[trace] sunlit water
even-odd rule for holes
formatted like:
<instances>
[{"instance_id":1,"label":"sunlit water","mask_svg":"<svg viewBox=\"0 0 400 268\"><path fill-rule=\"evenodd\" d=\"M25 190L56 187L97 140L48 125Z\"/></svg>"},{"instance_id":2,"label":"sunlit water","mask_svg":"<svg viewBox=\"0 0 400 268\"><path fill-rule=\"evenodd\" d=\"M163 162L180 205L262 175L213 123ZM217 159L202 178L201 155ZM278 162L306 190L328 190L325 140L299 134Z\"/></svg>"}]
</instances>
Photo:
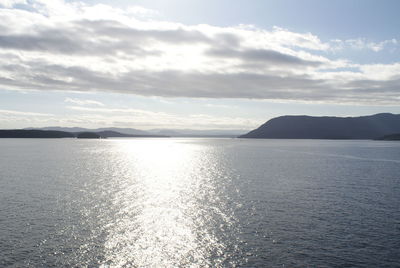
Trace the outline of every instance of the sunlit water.
<instances>
[{"instance_id":1,"label":"sunlit water","mask_svg":"<svg viewBox=\"0 0 400 268\"><path fill-rule=\"evenodd\" d=\"M400 267L400 143L373 141L262 140L221 139L119 139L97 140L51 139L1 139L0 144L0 267Z\"/></svg>"}]
</instances>

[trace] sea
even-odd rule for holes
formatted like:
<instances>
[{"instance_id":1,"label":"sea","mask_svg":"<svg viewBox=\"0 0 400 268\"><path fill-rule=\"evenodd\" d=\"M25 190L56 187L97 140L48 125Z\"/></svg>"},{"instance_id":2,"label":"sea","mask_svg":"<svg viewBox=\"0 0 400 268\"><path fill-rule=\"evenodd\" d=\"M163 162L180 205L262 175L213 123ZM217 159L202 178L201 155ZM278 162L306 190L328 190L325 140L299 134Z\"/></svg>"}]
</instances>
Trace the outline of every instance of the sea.
<instances>
[{"instance_id":1,"label":"sea","mask_svg":"<svg viewBox=\"0 0 400 268\"><path fill-rule=\"evenodd\" d=\"M400 142L356 140L274 140L190 138L112 138L97 140L67 139L0 139L0 267L255 267L369 267L373 268L400 267Z\"/></svg>"}]
</instances>

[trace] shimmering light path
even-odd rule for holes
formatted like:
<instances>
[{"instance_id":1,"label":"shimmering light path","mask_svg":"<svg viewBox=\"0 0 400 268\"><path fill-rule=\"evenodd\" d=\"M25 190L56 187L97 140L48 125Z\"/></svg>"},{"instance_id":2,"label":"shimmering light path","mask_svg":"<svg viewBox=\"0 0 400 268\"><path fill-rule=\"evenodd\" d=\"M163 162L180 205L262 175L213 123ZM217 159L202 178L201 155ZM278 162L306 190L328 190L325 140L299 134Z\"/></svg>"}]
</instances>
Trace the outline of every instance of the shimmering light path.
<instances>
[{"instance_id":1,"label":"shimmering light path","mask_svg":"<svg viewBox=\"0 0 400 268\"><path fill-rule=\"evenodd\" d=\"M226 248L233 240L222 240L224 229L231 228L230 232L234 231L234 216L225 203L228 199L220 193L225 184L230 182L230 177L223 173L223 165L213 157L212 148L175 141L157 140L136 142L130 140L115 142L116 149L121 167L112 179L120 190L113 197L113 207L117 212L112 222L107 226L108 236L105 244L106 248L106 262L113 266L122 267L126 265L136 265L142 267L202 267L225 263L229 258L229 254Z\"/></svg>"}]
</instances>

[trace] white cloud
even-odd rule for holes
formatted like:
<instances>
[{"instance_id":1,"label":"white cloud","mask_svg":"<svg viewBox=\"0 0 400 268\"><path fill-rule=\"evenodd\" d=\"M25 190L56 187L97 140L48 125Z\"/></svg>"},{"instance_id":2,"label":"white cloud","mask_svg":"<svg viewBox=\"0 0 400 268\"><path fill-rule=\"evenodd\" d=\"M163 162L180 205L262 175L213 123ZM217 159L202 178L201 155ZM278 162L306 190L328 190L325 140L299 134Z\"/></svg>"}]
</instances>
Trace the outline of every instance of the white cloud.
<instances>
[{"instance_id":1,"label":"white cloud","mask_svg":"<svg viewBox=\"0 0 400 268\"><path fill-rule=\"evenodd\" d=\"M8 110L0 110L0 115L7 116L52 116L52 114L46 113L27 112L22 111Z\"/></svg>"},{"instance_id":2,"label":"white cloud","mask_svg":"<svg viewBox=\"0 0 400 268\"><path fill-rule=\"evenodd\" d=\"M36 124L40 124L41 122L45 122L50 121L55 118L55 116L51 114L47 113L27 112L23 111L11 110L7 110L1 109L0 112L0 126L4 126L1 128L5 128L6 125L8 129L9 128L18 128L21 126L32 126Z\"/></svg>"},{"instance_id":3,"label":"white cloud","mask_svg":"<svg viewBox=\"0 0 400 268\"><path fill-rule=\"evenodd\" d=\"M72 126L89 128L108 127L116 126L117 127L124 127L142 129L164 128L173 129L186 129L188 128L202 130L219 129L223 130L238 129L244 129L249 130L258 126L264 119L258 119L250 118L208 115L206 114L176 114L161 112L155 112L146 110L127 108L117 108L87 107L77 106L68 106L65 108L78 112L73 114L66 114L61 117L46 113L27 112L11 110L0 110L0 124L7 125L40 127L49 126Z\"/></svg>"},{"instance_id":4,"label":"white cloud","mask_svg":"<svg viewBox=\"0 0 400 268\"><path fill-rule=\"evenodd\" d=\"M27 1L25 0L0 0L0 6L2 6L6 8L10 8L14 6L14 5L21 4L27 4Z\"/></svg>"},{"instance_id":5,"label":"white cloud","mask_svg":"<svg viewBox=\"0 0 400 268\"><path fill-rule=\"evenodd\" d=\"M355 38L357 39L338 40L340 39L332 40L331 40L330 44L330 48L333 50L342 50L347 48L359 50L371 50L375 52L377 52L381 51L390 45L394 46L398 45L398 43L397 39L391 39L378 42L369 41L365 38Z\"/></svg>"},{"instance_id":6,"label":"white cloud","mask_svg":"<svg viewBox=\"0 0 400 268\"><path fill-rule=\"evenodd\" d=\"M398 44L396 39L379 42L368 42L362 39L324 42L311 33L297 33L277 27L267 30L248 25L233 27L219 27L208 25L191 25L144 19L142 15L150 12L137 7L124 10L101 4L91 6L78 2L64 2L60 0L33 0L28 3L32 11L16 9L0 9L0 84L3 88L19 90L56 90L85 92L103 91L135 94L145 96L227 98L248 98L290 101L377 104L384 105L397 102L400 79L396 74L397 64L364 65L352 63L346 59L334 60L327 58L328 52L342 46L358 47L378 51L390 44ZM71 99L67 102L81 105L102 105L82 100Z\"/></svg>"},{"instance_id":7,"label":"white cloud","mask_svg":"<svg viewBox=\"0 0 400 268\"><path fill-rule=\"evenodd\" d=\"M233 106L221 104L212 104L209 103L204 105L206 107L213 108L228 109L237 108L237 106Z\"/></svg>"},{"instance_id":8,"label":"white cloud","mask_svg":"<svg viewBox=\"0 0 400 268\"><path fill-rule=\"evenodd\" d=\"M70 98L65 98L64 102L71 103L79 105L91 105L100 106L104 106L104 104L98 101L82 99Z\"/></svg>"},{"instance_id":9,"label":"white cloud","mask_svg":"<svg viewBox=\"0 0 400 268\"><path fill-rule=\"evenodd\" d=\"M142 129L161 128L171 128L182 129L186 128L197 129L243 129L243 127L250 129L259 125L265 119L258 119L238 117L219 116L203 114L184 114L184 115L161 112L155 112L146 110L127 108L95 108L76 106L69 106L66 108L84 113L77 117L84 122L95 122L99 123L105 121L108 126L111 122L120 127L133 127Z\"/></svg>"}]
</instances>

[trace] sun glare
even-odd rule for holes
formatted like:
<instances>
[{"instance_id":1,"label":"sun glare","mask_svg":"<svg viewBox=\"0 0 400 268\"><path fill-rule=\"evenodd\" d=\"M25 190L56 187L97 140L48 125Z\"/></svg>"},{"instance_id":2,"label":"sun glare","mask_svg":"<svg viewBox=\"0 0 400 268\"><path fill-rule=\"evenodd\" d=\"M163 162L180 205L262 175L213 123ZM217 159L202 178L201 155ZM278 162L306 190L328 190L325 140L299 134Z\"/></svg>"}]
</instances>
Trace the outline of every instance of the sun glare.
<instances>
[{"instance_id":1,"label":"sun glare","mask_svg":"<svg viewBox=\"0 0 400 268\"><path fill-rule=\"evenodd\" d=\"M213 233L198 227L207 221L204 214L204 200L213 198L213 191L204 191L203 184L210 179L207 172L199 173L199 170L205 170L205 166L208 162L204 147L193 145L187 145L184 140L176 141L155 140L137 141L132 140L120 141L115 141L117 149L121 156L126 173L121 180L121 172L114 179L121 184L121 191L115 196L114 203L118 211L116 218L110 226L109 235L106 244L109 254L107 258L109 263L117 267L124 267L124 265L136 265L140 267L200 267L208 264L209 258L213 251L220 249L223 245L218 242Z\"/></svg>"}]
</instances>

